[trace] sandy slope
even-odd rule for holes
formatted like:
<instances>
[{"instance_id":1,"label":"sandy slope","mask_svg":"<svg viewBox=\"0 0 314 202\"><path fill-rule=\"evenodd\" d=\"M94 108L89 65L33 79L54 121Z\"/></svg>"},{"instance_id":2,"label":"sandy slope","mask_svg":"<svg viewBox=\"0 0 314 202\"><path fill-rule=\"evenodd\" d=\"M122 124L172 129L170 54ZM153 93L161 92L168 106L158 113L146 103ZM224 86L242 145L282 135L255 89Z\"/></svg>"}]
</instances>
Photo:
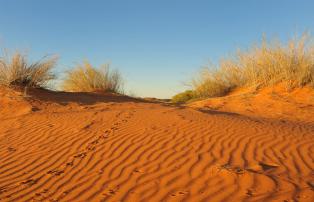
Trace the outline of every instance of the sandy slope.
<instances>
[{"instance_id":1,"label":"sandy slope","mask_svg":"<svg viewBox=\"0 0 314 202\"><path fill-rule=\"evenodd\" d=\"M213 110L236 113L253 117L273 118L279 120L290 120L308 123L314 123L314 89L306 87L289 91L288 91L281 85L273 87L265 88L257 91L249 88L238 89L227 96L207 99L206 100L198 101L188 104L191 107L198 108L202 110L208 109Z\"/></svg>"},{"instance_id":2,"label":"sandy slope","mask_svg":"<svg viewBox=\"0 0 314 202\"><path fill-rule=\"evenodd\" d=\"M210 201L314 201L314 124L297 122L257 118L229 113L209 110L201 112L193 109L139 101L134 99L112 95L73 94L38 92L27 101L12 92L6 93L2 90L0 106L0 201Z\"/></svg>"}]
</instances>

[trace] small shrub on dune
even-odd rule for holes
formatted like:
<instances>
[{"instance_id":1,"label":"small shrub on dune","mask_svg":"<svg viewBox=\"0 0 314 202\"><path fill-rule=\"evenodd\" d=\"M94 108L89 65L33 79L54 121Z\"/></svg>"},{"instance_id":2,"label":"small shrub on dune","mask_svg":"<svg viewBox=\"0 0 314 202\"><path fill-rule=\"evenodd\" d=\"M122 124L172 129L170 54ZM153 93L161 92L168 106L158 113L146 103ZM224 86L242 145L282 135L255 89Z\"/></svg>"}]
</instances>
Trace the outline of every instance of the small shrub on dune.
<instances>
[{"instance_id":1,"label":"small shrub on dune","mask_svg":"<svg viewBox=\"0 0 314 202\"><path fill-rule=\"evenodd\" d=\"M191 90L187 90L172 97L171 102L174 103L184 103L194 98L195 98L195 94L194 91Z\"/></svg>"},{"instance_id":2,"label":"small shrub on dune","mask_svg":"<svg viewBox=\"0 0 314 202\"><path fill-rule=\"evenodd\" d=\"M199 77L193 80L192 84L194 87L194 91L195 97L204 98L209 97L222 96L226 94L232 89L237 85L227 78L228 74L224 71L219 70L221 69L209 69L205 68L200 71L199 76Z\"/></svg>"},{"instance_id":3,"label":"small shrub on dune","mask_svg":"<svg viewBox=\"0 0 314 202\"><path fill-rule=\"evenodd\" d=\"M208 67L202 70L198 79L193 80L193 86L197 97L212 97L225 95L232 90L239 87L249 87L260 88L269 86L273 86L277 84L282 83L286 85L287 89L291 89L308 85L309 86L314 86L314 46L309 37L305 35L297 40L290 40L287 46L275 41L269 42L264 40L261 46L255 46L247 51L239 51L233 57L221 60L221 61L218 67Z\"/></svg>"},{"instance_id":4,"label":"small shrub on dune","mask_svg":"<svg viewBox=\"0 0 314 202\"><path fill-rule=\"evenodd\" d=\"M121 74L117 70L111 71L108 64L101 66L103 67L97 68L93 67L90 63L84 62L83 64L79 64L73 69L66 72L66 76L62 86L63 90L71 92L109 92L122 93L122 86L123 82Z\"/></svg>"},{"instance_id":5,"label":"small shrub on dune","mask_svg":"<svg viewBox=\"0 0 314 202\"><path fill-rule=\"evenodd\" d=\"M39 87L47 87L48 82L55 78L55 76L52 72L57 60L56 56L51 58L45 57L39 61L32 63L28 63L26 56L18 52L17 52L11 56L0 57L0 85L11 87L13 86L30 87L38 88Z\"/></svg>"}]
</instances>

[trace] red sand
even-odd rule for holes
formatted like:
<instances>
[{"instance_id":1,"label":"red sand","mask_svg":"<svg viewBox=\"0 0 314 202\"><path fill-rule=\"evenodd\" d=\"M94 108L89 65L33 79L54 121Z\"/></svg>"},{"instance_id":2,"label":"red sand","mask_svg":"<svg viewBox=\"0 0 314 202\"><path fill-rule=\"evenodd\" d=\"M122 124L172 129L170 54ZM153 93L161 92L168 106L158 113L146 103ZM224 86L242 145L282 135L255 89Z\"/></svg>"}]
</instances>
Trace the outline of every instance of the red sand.
<instances>
[{"instance_id":1,"label":"red sand","mask_svg":"<svg viewBox=\"0 0 314 202\"><path fill-rule=\"evenodd\" d=\"M150 102L109 94L61 93L38 90L30 92L31 97L25 99L18 93L5 89L0 89L0 201L194 201L314 201L314 124L313 120L314 110L313 94L304 90L290 94L276 96L266 91L246 98L239 94L232 97L220 98L194 103L201 111L190 108Z\"/></svg>"}]
</instances>

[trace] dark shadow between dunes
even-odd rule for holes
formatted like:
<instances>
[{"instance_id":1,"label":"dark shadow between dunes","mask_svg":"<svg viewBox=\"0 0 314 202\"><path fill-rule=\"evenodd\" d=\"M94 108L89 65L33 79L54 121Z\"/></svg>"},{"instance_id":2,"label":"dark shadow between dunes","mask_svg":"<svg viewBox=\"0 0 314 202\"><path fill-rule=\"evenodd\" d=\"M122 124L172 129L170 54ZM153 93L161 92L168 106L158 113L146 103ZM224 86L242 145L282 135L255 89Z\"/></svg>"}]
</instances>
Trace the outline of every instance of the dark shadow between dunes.
<instances>
[{"instance_id":1,"label":"dark shadow between dunes","mask_svg":"<svg viewBox=\"0 0 314 202\"><path fill-rule=\"evenodd\" d=\"M47 102L53 102L57 103L61 105L66 105L70 103L77 103L81 105L91 105L99 103L113 102L120 103L128 102L143 103L156 103L156 102L135 98L120 94L108 92L70 92L54 91L43 89L28 89L27 94L32 99L34 99Z\"/></svg>"},{"instance_id":2,"label":"dark shadow between dunes","mask_svg":"<svg viewBox=\"0 0 314 202\"><path fill-rule=\"evenodd\" d=\"M214 115L222 115L237 116L244 116L242 115L237 113L231 112L219 111L215 110L203 109L198 109L198 111L209 114Z\"/></svg>"}]
</instances>

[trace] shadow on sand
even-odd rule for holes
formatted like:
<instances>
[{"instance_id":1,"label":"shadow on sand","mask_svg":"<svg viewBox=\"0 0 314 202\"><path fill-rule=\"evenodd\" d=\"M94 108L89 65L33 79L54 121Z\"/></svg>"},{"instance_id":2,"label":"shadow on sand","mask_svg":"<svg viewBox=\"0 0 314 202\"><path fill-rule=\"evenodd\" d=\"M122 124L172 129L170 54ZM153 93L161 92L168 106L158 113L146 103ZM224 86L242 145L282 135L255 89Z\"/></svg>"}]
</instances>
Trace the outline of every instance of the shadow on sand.
<instances>
[{"instance_id":1,"label":"shadow on sand","mask_svg":"<svg viewBox=\"0 0 314 202\"><path fill-rule=\"evenodd\" d=\"M198 111L212 115L222 115L237 116L243 116L243 115L236 113L232 112L220 111L208 109L198 109Z\"/></svg>"},{"instance_id":2,"label":"shadow on sand","mask_svg":"<svg viewBox=\"0 0 314 202\"><path fill-rule=\"evenodd\" d=\"M113 102L120 103L126 102L145 103L156 103L156 102L144 100L144 99L133 98L128 96L114 93L109 93L97 92L93 93L87 92L66 92L54 91L43 89L29 89L27 93L31 98L32 99L36 99L42 101L50 102L54 102L59 104L62 105L66 105L70 103L77 103L81 105L91 105L99 103Z\"/></svg>"}]
</instances>

